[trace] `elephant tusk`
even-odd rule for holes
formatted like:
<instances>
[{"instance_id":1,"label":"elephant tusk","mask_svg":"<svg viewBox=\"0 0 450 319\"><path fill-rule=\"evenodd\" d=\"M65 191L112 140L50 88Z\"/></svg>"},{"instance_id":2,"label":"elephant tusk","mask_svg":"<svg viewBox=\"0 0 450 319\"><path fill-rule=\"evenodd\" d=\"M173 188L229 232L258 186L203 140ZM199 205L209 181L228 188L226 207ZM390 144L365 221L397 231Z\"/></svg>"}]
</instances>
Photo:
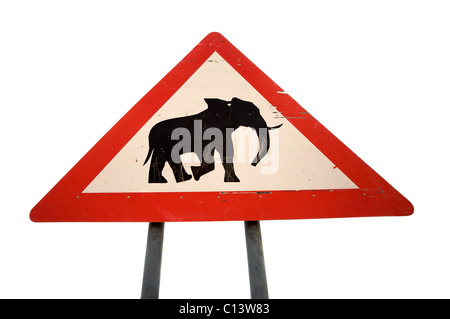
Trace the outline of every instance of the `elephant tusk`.
<instances>
[{"instance_id":1,"label":"elephant tusk","mask_svg":"<svg viewBox=\"0 0 450 319\"><path fill-rule=\"evenodd\" d=\"M271 127L267 127L268 130L272 130L280 128L283 124L283 123L277 126Z\"/></svg>"}]
</instances>

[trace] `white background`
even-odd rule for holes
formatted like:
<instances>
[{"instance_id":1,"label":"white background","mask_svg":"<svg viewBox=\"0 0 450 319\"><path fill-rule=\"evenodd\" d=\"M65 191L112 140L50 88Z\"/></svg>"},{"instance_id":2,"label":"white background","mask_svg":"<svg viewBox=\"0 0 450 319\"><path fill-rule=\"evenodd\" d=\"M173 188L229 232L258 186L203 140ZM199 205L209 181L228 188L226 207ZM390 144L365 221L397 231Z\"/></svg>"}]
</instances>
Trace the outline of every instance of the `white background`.
<instances>
[{"instance_id":1,"label":"white background","mask_svg":"<svg viewBox=\"0 0 450 319\"><path fill-rule=\"evenodd\" d=\"M209 32L219 31L270 77L351 149L413 203L416 212L410 217L391 217L281 221L261 222L270 298L450 298L450 284L450 211L448 203L449 168L450 46L450 5L445 1L277 1L65 1L0 1L0 122L2 153L0 159L1 197L0 226L0 298L140 298L148 224L141 223L32 223L28 216L31 209L108 130ZM166 223L160 298L250 298L243 222Z\"/></svg>"}]
</instances>

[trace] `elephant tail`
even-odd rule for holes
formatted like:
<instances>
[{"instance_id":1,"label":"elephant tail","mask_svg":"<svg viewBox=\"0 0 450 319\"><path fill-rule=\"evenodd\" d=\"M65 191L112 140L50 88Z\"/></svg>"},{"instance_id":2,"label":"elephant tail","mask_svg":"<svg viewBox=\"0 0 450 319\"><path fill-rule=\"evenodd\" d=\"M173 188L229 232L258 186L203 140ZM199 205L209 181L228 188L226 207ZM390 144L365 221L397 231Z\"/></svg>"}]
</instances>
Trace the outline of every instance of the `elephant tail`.
<instances>
[{"instance_id":1,"label":"elephant tail","mask_svg":"<svg viewBox=\"0 0 450 319\"><path fill-rule=\"evenodd\" d=\"M148 153L145 160L143 164L144 165L147 163L150 158L154 148L153 145L150 145Z\"/></svg>"}]
</instances>

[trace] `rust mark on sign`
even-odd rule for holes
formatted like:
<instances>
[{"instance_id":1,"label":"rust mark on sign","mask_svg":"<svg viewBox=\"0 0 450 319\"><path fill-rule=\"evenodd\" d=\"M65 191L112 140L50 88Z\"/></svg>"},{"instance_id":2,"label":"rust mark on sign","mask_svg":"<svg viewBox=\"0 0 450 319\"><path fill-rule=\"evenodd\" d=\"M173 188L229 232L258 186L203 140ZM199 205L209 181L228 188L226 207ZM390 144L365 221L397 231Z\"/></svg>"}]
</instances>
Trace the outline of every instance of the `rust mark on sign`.
<instances>
[{"instance_id":1,"label":"rust mark on sign","mask_svg":"<svg viewBox=\"0 0 450 319\"><path fill-rule=\"evenodd\" d=\"M289 116L281 116L279 117L275 117L273 118L278 118L293 119L305 119L305 117L301 117Z\"/></svg>"},{"instance_id":2,"label":"rust mark on sign","mask_svg":"<svg viewBox=\"0 0 450 319\"><path fill-rule=\"evenodd\" d=\"M234 194L267 194L271 194L274 192L270 191L231 191L229 192L221 192L219 193L225 195ZM220 198L220 196L217 197Z\"/></svg>"}]
</instances>

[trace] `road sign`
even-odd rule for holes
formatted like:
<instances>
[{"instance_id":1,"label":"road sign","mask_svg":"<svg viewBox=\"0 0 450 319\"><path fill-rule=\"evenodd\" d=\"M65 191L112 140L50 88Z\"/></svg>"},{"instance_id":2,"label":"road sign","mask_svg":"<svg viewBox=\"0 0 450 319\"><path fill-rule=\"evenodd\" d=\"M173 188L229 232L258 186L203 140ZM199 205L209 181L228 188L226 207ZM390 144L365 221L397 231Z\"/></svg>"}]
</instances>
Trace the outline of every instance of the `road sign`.
<instances>
[{"instance_id":1,"label":"road sign","mask_svg":"<svg viewBox=\"0 0 450 319\"><path fill-rule=\"evenodd\" d=\"M31 211L30 218L34 221L140 221L144 222L250 220L410 215L414 212L411 203L375 172L269 78L225 38L220 33L212 33L207 36L151 90L104 136Z\"/></svg>"}]
</instances>

